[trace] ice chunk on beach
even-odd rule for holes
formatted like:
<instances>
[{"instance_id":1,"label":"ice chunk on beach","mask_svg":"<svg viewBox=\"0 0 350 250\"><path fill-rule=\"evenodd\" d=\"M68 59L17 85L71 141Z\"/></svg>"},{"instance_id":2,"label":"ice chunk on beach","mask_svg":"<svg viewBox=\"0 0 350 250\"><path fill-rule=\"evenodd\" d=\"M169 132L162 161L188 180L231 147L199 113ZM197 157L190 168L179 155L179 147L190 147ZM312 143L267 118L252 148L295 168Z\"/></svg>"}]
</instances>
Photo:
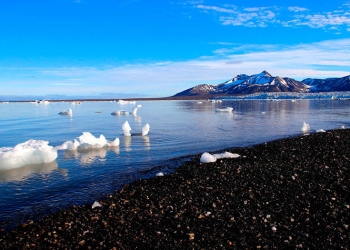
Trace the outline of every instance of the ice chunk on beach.
<instances>
[{"instance_id":1,"label":"ice chunk on beach","mask_svg":"<svg viewBox=\"0 0 350 250\"><path fill-rule=\"evenodd\" d=\"M8 147L4 148L0 148L0 170L10 169L17 168L27 165L35 164L48 163L55 161L57 157L57 150L50 146L48 141L38 140L32 140L32 139L22 143L18 144L13 148Z\"/></svg>"},{"instance_id":2,"label":"ice chunk on beach","mask_svg":"<svg viewBox=\"0 0 350 250\"><path fill-rule=\"evenodd\" d=\"M119 138L117 138L113 141L109 141L102 135L101 134L98 138L93 135L89 132L83 132L82 135L72 141L68 141L64 142L61 146L56 147L56 149L61 150L74 150L89 149L93 149L105 147L112 147L119 146Z\"/></svg>"},{"instance_id":3,"label":"ice chunk on beach","mask_svg":"<svg viewBox=\"0 0 350 250\"><path fill-rule=\"evenodd\" d=\"M97 207L102 207L102 206L99 202L95 201L92 206L92 210L93 209Z\"/></svg>"},{"instance_id":4,"label":"ice chunk on beach","mask_svg":"<svg viewBox=\"0 0 350 250\"><path fill-rule=\"evenodd\" d=\"M310 125L305 122L304 121L303 126L301 129L302 132L309 132L310 130Z\"/></svg>"},{"instance_id":5,"label":"ice chunk on beach","mask_svg":"<svg viewBox=\"0 0 350 250\"><path fill-rule=\"evenodd\" d=\"M327 132L323 129L320 129L315 132Z\"/></svg>"},{"instance_id":6,"label":"ice chunk on beach","mask_svg":"<svg viewBox=\"0 0 350 250\"><path fill-rule=\"evenodd\" d=\"M212 155L217 159L226 158L237 158L241 156L239 154L235 154L228 152L224 152L226 153L216 154Z\"/></svg>"},{"instance_id":7,"label":"ice chunk on beach","mask_svg":"<svg viewBox=\"0 0 350 250\"><path fill-rule=\"evenodd\" d=\"M123 129L124 136L131 136L131 132L130 134L131 128L127 120L122 126L122 131Z\"/></svg>"},{"instance_id":8,"label":"ice chunk on beach","mask_svg":"<svg viewBox=\"0 0 350 250\"><path fill-rule=\"evenodd\" d=\"M142 129L142 136L144 136L148 134L150 129L150 125L147 123Z\"/></svg>"},{"instance_id":9,"label":"ice chunk on beach","mask_svg":"<svg viewBox=\"0 0 350 250\"><path fill-rule=\"evenodd\" d=\"M206 152L202 154L200 160L201 163L207 163L214 162L218 159L225 158L237 158L241 156L239 154L235 154L228 152L223 153L219 154L213 154L213 155L207 152Z\"/></svg>"},{"instance_id":10,"label":"ice chunk on beach","mask_svg":"<svg viewBox=\"0 0 350 250\"><path fill-rule=\"evenodd\" d=\"M215 162L216 160L216 158L214 156L207 152L206 152L202 154L200 160L201 163L208 163Z\"/></svg>"}]
</instances>

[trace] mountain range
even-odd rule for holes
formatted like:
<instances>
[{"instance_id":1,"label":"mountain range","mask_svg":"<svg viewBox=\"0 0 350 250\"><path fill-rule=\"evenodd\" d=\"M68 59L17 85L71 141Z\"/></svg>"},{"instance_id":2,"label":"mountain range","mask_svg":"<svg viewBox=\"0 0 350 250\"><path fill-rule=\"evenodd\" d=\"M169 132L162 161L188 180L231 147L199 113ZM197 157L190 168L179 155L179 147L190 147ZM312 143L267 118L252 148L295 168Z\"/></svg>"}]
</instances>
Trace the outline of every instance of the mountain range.
<instances>
[{"instance_id":1,"label":"mountain range","mask_svg":"<svg viewBox=\"0 0 350 250\"><path fill-rule=\"evenodd\" d=\"M222 95L238 95L258 93L277 92L286 92L309 93L341 91L350 91L350 75L346 77L321 79L308 78L301 81L286 77L272 76L266 71L249 76L245 74L240 74L233 78L223 83L217 85L201 84L178 93L172 97L199 96Z\"/></svg>"}]
</instances>

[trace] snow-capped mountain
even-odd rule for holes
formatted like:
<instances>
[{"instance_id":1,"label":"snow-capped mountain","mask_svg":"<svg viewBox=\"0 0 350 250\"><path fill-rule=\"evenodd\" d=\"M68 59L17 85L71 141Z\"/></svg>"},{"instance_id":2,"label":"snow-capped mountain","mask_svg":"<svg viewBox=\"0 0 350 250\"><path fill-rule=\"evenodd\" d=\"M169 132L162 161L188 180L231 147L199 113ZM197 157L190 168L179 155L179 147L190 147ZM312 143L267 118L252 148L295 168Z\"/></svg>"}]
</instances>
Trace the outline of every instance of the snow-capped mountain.
<instances>
[{"instance_id":1,"label":"snow-capped mountain","mask_svg":"<svg viewBox=\"0 0 350 250\"><path fill-rule=\"evenodd\" d=\"M190 96L213 95L222 95L245 94L272 92L296 92L300 93L311 92L319 92L342 91L350 91L350 76L340 78L318 79L311 79L309 78L302 81L298 81L291 78L275 76L270 75L268 72L264 71L263 72L249 76L245 74L241 74L227 81L216 86L214 85L202 84L178 93L173 96Z\"/></svg>"},{"instance_id":2,"label":"snow-capped mountain","mask_svg":"<svg viewBox=\"0 0 350 250\"><path fill-rule=\"evenodd\" d=\"M321 92L342 91L350 91L350 75L345 77L337 78L317 79L308 78L303 80L302 82L310 86L310 90L313 92Z\"/></svg>"},{"instance_id":3,"label":"snow-capped mountain","mask_svg":"<svg viewBox=\"0 0 350 250\"><path fill-rule=\"evenodd\" d=\"M259 92L304 92L308 90L308 86L300 82L290 78L282 78L278 76L272 77L268 72L264 71L261 73L249 76L244 74L239 75L228 81L218 85L215 92L230 94L249 94Z\"/></svg>"}]
</instances>

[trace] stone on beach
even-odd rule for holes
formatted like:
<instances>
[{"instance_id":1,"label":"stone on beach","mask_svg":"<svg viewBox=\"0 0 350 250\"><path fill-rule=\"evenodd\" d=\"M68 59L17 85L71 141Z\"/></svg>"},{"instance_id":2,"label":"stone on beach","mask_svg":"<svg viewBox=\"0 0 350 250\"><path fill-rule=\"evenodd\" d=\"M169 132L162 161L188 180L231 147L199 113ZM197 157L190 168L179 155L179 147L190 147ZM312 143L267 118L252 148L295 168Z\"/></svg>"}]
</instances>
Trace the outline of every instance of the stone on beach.
<instances>
[{"instance_id":1,"label":"stone on beach","mask_svg":"<svg viewBox=\"0 0 350 250\"><path fill-rule=\"evenodd\" d=\"M91 210L91 204L63 209L39 220L21 225L11 232L0 231L0 249L23 249L27 248L42 249L136 249L144 248L153 249L337 249L349 249L350 193L350 130L340 129L274 141L244 148L236 148L226 151L236 153L242 156L237 158L224 158L218 161L202 165L199 160L201 155L195 156L171 173L160 178L142 179L126 185L120 190L97 201L104 206Z\"/></svg>"}]
</instances>

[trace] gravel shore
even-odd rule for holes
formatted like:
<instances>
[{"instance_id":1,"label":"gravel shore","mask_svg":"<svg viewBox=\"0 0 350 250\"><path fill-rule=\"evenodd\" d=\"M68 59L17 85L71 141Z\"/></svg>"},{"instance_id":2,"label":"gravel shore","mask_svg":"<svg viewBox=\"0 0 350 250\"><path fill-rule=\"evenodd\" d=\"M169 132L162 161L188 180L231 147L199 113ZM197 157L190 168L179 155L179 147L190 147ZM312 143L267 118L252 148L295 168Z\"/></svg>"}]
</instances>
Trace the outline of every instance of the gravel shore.
<instances>
[{"instance_id":1,"label":"gravel shore","mask_svg":"<svg viewBox=\"0 0 350 250\"><path fill-rule=\"evenodd\" d=\"M270 142L246 148L236 148L228 151L242 156L234 159L221 159L214 163L199 163L200 155L185 163L172 174L134 182L123 187L123 189L107 197L102 197L98 202L103 206L92 208L92 204L70 208L50 215L38 221L27 223L10 232L0 231L0 249L349 249L350 241L350 130L341 129Z\"/></svg>"}]
</instances>

